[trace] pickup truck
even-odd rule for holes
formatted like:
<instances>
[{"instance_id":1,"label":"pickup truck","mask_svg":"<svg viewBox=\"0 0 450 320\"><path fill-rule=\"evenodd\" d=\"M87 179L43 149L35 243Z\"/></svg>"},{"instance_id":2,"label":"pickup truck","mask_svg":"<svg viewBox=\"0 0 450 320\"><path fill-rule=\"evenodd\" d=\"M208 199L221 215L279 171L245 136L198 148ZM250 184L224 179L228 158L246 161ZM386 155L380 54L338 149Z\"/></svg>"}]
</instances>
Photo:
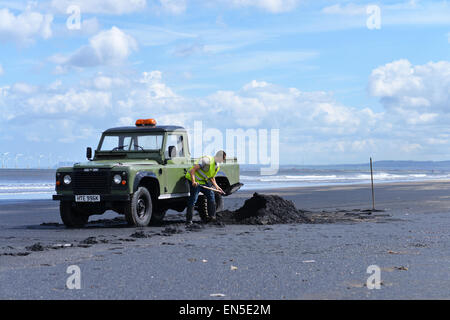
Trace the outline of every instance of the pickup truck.
<instances>
[{"instance_id":1,"label":"pickup truck","mask_svg":"<svg viewBox=\"0 0 450 320\"><path fill-rule=\"evenodd\" d=\"M109 209L124 215L129 225L142 226L161 223L168 209L182 212L186 207L189 194L189 185L185 175L197 160L190 157L187 131L181 126L157 126L155 119L139 119L134 126L112 128L104 131L92 159L92 149L88 147L86 151L88 162L75 164L71 167L57 168L54 200L60 201L60 213L63 223L68 227L82 227L88 222L89 216L102 214ZM236 158L228 158L221 166L216 178L218 185L225 191L225 195L215 193L216 207L218 211L223 210L223 197L232 194L243 185L239 182L239 165ZM200 193L196 207L202 221L207 221L207 198Z\"/></svg>"}]
</instances>

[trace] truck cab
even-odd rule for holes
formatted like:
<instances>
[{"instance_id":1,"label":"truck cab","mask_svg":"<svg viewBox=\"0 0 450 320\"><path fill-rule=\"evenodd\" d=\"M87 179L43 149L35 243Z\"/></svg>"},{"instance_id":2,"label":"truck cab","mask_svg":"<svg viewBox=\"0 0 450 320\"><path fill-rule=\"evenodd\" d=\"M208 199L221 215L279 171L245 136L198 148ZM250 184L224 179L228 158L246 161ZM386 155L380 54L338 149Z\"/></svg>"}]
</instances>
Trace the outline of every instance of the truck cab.
<instances>
[{"instance_id":1,"label":"truck cab","mask_svg":"<svg viewBox=\"0 0 450 320\"><path fill-rule=\"evenodd\" d=\"M58 168L56 174L56 194L52 199L60 202L60 211L61 219L67 227L81 227L87 223L89 216L101 214L108 210L112 210L120 214L124 214L130 225L143 226L161 222L167 210L171 209L181 212L185 209L189 195L189 184L185 177L186 172L198 161L190 156L187 131L181 126L157 126L154 119L139 119L135 126L111 128L103 132L93 156L91 148L87 148L87 162L75 164L71 167ZM222 163L215 180L228 196L238 190L242 185L239 181L239 166L235 157ZM202 220L206 221L207 211L207 197L199 196L196 208ZM216 206L219 211L223 208L223 197L216 193Z\"/></svg>"}]
</instances>

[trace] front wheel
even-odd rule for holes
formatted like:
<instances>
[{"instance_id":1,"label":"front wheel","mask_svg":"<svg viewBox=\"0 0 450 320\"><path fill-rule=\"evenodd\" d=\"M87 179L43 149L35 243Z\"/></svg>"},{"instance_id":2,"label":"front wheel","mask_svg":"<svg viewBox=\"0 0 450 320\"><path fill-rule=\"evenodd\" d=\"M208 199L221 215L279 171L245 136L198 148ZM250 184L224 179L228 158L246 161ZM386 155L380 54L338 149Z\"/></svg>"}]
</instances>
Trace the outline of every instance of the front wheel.
<instances>
[{"instance_id":1,"label":"front wheel","mask_svg":"<svg viewBox=\"0 0 450 320\"><path fill-rule=\"evenodd\" d=\"M80 210L76 208L73 202L69 201L60 201L60 215L62 220L66 227L71 228L80 228L84 226L88 222L89 216Z\"/></svg>"},{"instance_id":2,"label":"front wheel","mask_svg":"<svg viewBox=\"0 0 450 320\"><path fill-rule=\"evenodd\" d=\"M128 223L133 226L142 227L148 226L152 217L152 210L153 212L151 195L145 187L139 187L137 191L133 195L131 201L127 205L125 209L125 216Z\"/></svg>"}]
</instances>

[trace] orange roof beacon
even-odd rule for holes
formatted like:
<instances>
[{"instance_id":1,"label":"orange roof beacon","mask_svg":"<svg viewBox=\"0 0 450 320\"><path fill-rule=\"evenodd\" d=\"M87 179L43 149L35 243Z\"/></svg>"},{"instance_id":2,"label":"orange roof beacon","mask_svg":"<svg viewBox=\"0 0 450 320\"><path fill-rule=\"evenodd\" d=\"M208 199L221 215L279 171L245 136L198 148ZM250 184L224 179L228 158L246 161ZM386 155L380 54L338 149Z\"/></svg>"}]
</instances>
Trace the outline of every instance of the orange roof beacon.
<instances>
[{"instance_id":1,"label":"orange roof beacon","mask_svg":"<svg viewBox=\"0 0 450 320\"><path fill-rule=\"evenodd\" d=\"M156 126L156 120L154 119L138 119L136 122L136 126L152 126L152 127Z\"/></svg>"}]
</instances>

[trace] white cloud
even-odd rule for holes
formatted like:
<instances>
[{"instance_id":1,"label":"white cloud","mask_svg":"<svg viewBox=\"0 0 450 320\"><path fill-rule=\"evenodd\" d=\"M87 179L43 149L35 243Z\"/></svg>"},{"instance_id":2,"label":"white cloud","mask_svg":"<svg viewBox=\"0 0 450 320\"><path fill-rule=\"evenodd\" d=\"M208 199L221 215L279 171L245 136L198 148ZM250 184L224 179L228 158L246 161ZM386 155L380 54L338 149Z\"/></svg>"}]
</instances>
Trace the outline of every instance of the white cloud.
<instances>
[{"instance_id":1,"label":"white cloud","mask_svg":"<svg viewBox=\"0 0 450 320\"><path fill-rule=\"evenodd\" d=\"M429 121L436 118L430 115L435 112L446 113L450 113L450 62L446 61L434 62L414 66L407 60L398 60L379 67L372 71L369 81L369 91L373 96L378 97L386 109L397 110L414 111L423 116L417 120L425 121Z\"/></svg>"},{"instance_id":2,"label":"white cloud","mask_svg":"<svg viewBox=\"0 0 450 320\"><path fill-rule=\"evenodd\" d=\"M8 100L6 113L18 116L23 114L50 115L54 117L68 117L72 119L85 114L95 114L101 117L113 116L124 121L147 115L161 119L177 119L186 125L208 113L208 125L219 128L250 127L284 127L322 135L328 131L345 135L360 130L364 131L377 123L379 115L371 111L359 110L341 105L335 101L330 93L322 92L303 92L296 88L285 88L263 81L252 81L237 91L218 91L208 96L196 98L187 98L178 94L164 82L161 71L143 72L139 78L112 77L99 74L89 80L81 81L79 89L73 87L64 89L60 80L44 88L39 88L24 84L16 84L4 92ZM22 108L15 108L20 104Z\"/></svg>"},{"instance_id":3,"label":"white cloud","mask_svg":"<svg viewBox=\"0 0 450 320\"><path fill-rule=\"evenodd\" d=\"M132 126L135 122L137 120L130 117L121 117L117 123L118 126Z\"/></svg>"},{"instance_id":4,"label":"white cloud","mask_svg":"<svg viewBox=\"0 0 450 320\"><path fill-rule=\"evenodd\" d=\"M269 84L267 82L263 81L252 80L251 82L245 85L244 85L243 89L244 91L248 91L257 88L264 88L269 86Z\"/></svg>"},{"instance_id":5,"label":"white cloud","mask_svg":"<svg viewBox=\"0 0 450 320\"><path fill-rule=\"evenodd\" d=\"M0 41L11 41L23 44L29 44L34 42L35 38L49 39L52 35L51 25L54 17L50 14L44 15L38 12L28 11L22 12L21 14L15 15L7 9L0 9Z\"/></svg>"},{"instance_id":6,"label":"white cloud","mask_svg":"<svg viewBox=\"0 0 450 320\"><path fill-rule=\"evenodd\" d=\"M434 3L430 4L422 2L423 3L419 4L414 0L408 1L401 1L396 3L386 4L381 4L379 5L383 12L395 12L393 11L402 12L413 12L416 10L422 10L433 11L438 8L446 8L445 2L442 7L442 3ZM326 14L339 15L351 16L362 15L367 15L367 7L371 5L377 5L377 3L356 4L351 2L343 5L339 4L328 6L322 9L322 13Z\"/></svg>"},{"instance_id":7,"label":"white cloud","mask_svg":"<svg viewBox=\"0 0 450 320\"><path fill-rule=\"evenodd\" d=\"M17 139L38 143L46 143L51 142L53 146L56 142L64 143L75 143L81 139L98 138L98 131L92 129L102 125L97 120L102 119L110 112L112 105L111 92L70 88L63 88L60 80L45 87L37 87L24 83L18 84L8 87L0 88L0 132L11 134ZM27 123L26 130L23 129L23 123ZM25 141L22 146L27 146Z\"/></svg>"},{"instance_id":8,"label":"white cloud","mask_svg":"<svg viewBox=\"0 0 450 320\"><path fill-rule=\"evenodd\" d=\"M112 62L121 61L127 58L131 53L133 51L137 50L137 42L130 36L126 34L116 27L112 27L110 30L101 32L92 38L90 40L90 45L94 50L97 56L102 63L108 63Z\"/></svg>"},{"instance_id":9,"label":"white cloud","mask_svg":"<svg viewBox=\"0 0 450 320\"><path fill-rule=\"evenodd\" d=\"M406 60L399 60L374 69L369 79L369 93L379 98L385 110L380 112L368 107L354 107L340 104L330 92L318 91L304 91L298 88L283 87L263 80L254 80L241 86L239 90L218 90L206 96L196 97L183 96L164 81L163 73L155 70L143 73L137 76L98 73L76 85L65 85L60 81L39 87L24 83L18 83L0 88L0 131L24 136L19 125L14 132L14 125L22 122L25 117L35 119L27 131L28 137L39 135L51 140L74 143L81 139L98 139L99 130L118 125L133 125L136 118L156 118L159 124L176 124L191 128L195 120L204 120L204 129L215 128L220 130L242 128L279 128L283 159L288 158L295 162L298 154L305 154L311 159L321 159L322 163L340 162L371 153L379 158L391 158L401 150L401 157L430 156L437 154L450 154L441 150L450 149L450 132L447 128L450 120L449 97L450 65L444 61L415 66ZM45 135L41 129L45 125Z\"/></svg>"},{"instance_id":10,"label":"white cloud","mask_svg":"<svg viewBox=\"0 0 450 320\"><path fill-rule=\"evenodd\" d=\"M111 99L111 92L97 91L93 90L71 89L65 90L61 88L59 84L51 85L46 88L40 88L24 83L18 83L10 87L4 87L2 90L4 112L3 117L6 113L8 119L19 118L25 116L31 116L44 118L48 116L66 118L75 118L79 115L86 115L87 113L97 115L105 115L106 110L112 106Z\"/></svg>"},{"instance_id":11,"label":"white cloud","mask_svg":"<svg viewBox=\"0 0 450 320\"><path fill-rule=\"evenodd\" d=\"M424 148L423 147L423 146L419 144L415 143L406 143L400 147L400 151L407 153L411 153L417 151Z\"/></svg>"},{"instance_id":12,"label":"white cloud","mask_svg":"<svg viewBox=\"0 0 450 320\"><path fill-rule=\"evenodd\" d=\"M0 65L0 75L1 77L4 73L4 70L1 64Z\"/></svg>"},{"instance_id":13,"label":"white cloud","mask_svg":"<svg viewBox=\"0 0 450 320\"><path fill-rule=\"evenodd\" d=\"M366 6L362 5L352 4L354 3L349 3L347 4L342 6L341 4L336 4L326 7L322 9L322 12L326 14L343 15L361 15L366 14Z\"/></svg>"},{"instance_id":14,"label":"white cloud","mask_svg":"<svg viewBox=\"0 0 450 320\"><path fill-rule=\"evenodd\" d=\"M408 60L399 60L380 67L372 71L369 83L370 92L373 96L392 97L396 95L403 90L419 90L424 86L421 78L415 74L415 72L411 64Z\"/></svg>"},{"instance_id":15,"label":"white cloud","mask_svg":"<svg viewBox=\"0 0 450 320\"><path fill-rule=\"evenodd\" d=\"M253 51L243 54L237 54L230 56L221 63L214 66L213 69L222 72L234 72L238 70L241 72L259 70L266 70L270 68L278 68L281 66L298 67L302 62L319 57L319 53L315 51Z\"/></svg>"},{"instance_id":16,"label":"white cloud","mask_svg":"<svg viewBox=\"0 0 450 320\"><path fill-rule=\"evenodd\" d=\"M421 65L414 65L404 59L389 63L374 69L369 79L369 94L379 98L386 111L384 119L391 127L387 127L383 135L391 145L397 142L397 146L404 154L421 155L423 159L430 159L435 155L441 158L450 156L446 149L450 148L449 140L450 106L450 61L431 62ZM445 146L436 147L436 141L447 141Z\"/></svg>"},{"instance_id":17,"label":"white cloud","mask_svg":"<svg viewBox=\"0 0 450 320\"><path fill-rule=\"evenodd\" d=\"M298 0L232 0L227 2L236 7L254 7L259 8L272 13L278 13L287 12L292 10L296 8L300 1Z\"/></svg>"},{"instance_id":18,"label":"white cloud","mask_svg":"<svg viewBox=\"0 0 450 320\"><path fill-rule=\"evenodd\" d=\"M290 128L302 132L307 132L321 135L325 132L330 131L345 135L360 130L364 131L374 124L368 121L370 119L376 122L377 115L368 113L364 110L359 110L341 105L335 101L331 94L319 91L311 92L303 92L296 88L285 88L262 81L252 81L236 92L230 91L219 91L202 100L203 105L212 107L212 113L216 114L218 119L227 119L227 123L231 126L248 127L259 127ZM218 121L216 126L220 126ZM364 122L364 126L359 125Z\"/></svg>"},{"instance_id":19,"label":"white cloud","mask_svg":"<svg viewBox=\"0 0 450 320\"><path fill-rule=\"evenodd\" d=\"M96 17L89 19L82 19L81 23L81 27L80 29L81 33L87 35L91 35L97 33L100 29L100 25Z\"/></svg>"},{"instance_id":20,"label":"white cloud","mask_svg":"<svg viewBox=\"0 0 450 320\"><path fill-rule=\"evenodd\" d=\"M185 113L189 113L189 109L194 105L192 101L177 94L167 85L162 80L162 73L159 71L152 71L150 72L143 72L140 77L130 80L131 86L115 96L116 105L117 119L122 118L130 118L135 119L145 117L153 117L157 119L160 124L163 117L182 118Z\"/></svg>"},{"instance_id":21,"label":"white cloud","mask_svg":"<svg viewBox=\"0 0 450 320\"><path fill-rule=\"evenodd\" d=\"M11 87L11 91L14 93L18 94L29 95L34 93L37 91L37 87L30 85L26 83L16 83Z\"/></svg>"},{"instance_id":22,"label":"white cloud","mask_svg":"<svg viewBox=\"0 0 450 320\"><path fill-rule=\"evenodd\" d=\"M146 0L52 0L51 6L60 13L66 14L67 8L72 5L76 5L80 7L81 14L88 13L99 14L103 14L118 15L127 14L140 11L146 8Z\"/></svg>"},{"instance_id":23,"label":"white cloud","mask_svg":"<svg viewBox=\"0 0 450 320\"><path fill-rule=\"evenodd\" d=\"M395 3L383 4L371 3L361 4L349 2L345 4L336 4L323 8L321 12L329 16L335 15L336 19L327 18L327 22L333 24L335 29L362 27L366 27L365 20L360 18L364 16L369 16L366 10L369 5L379 5L381 12L381 16L382 26L391 25L446 25L450 24L450 7L446 1L418 1L413 0L409 1L400 1Z\"/></svg>"},{"instance_id":24,"label":"white cloud","mask_svg":"<svg viewBox=\"0 0 450 320\"><path fill-rule=\"evenodd\" d=\"M179 98L167 85L163 83L162 78L162 73L159 71L152 71L150 72L142 72L142 78L138 81L145 85L146 91L152 97L156 99L167 98Z\"/></svg>"},{"instance_id":25,"label":"white cloud","mask_svg":"<svg viewBox=\"0 0 450 320\"><path fill-rule=\"evenodd\" d=\"M173 14L180 14L185 12L186 8L187 5L186 0L159 0L161 6L163 10L164 11Z\"/></svg>"},{"instance_id":26,"label":"white cloud","mask_svg":"<svg viewBox=\"0 0 450 320\"><path fill-rule=\"evenodd\" d=\"M34 113L39 114L61 115L64 119L68 115L72 116L92 114L104 116L106 110L112 106L111 101L111 93L109 92L87 90L79 91L71 89L64 93L52 94L42 94L34 96L26 100L26 105L28 110Z\"/></svg>"},{"instance_id":27,"label":"white cloud","mask_svg":"<svg viewBox=\"0 0 450 320\"><path fill-rule=\"evenodd\" d=\"M0 5L4 8L12 9L15 10L19 11L23 11L32 6L34 5L26 4L23 2L15 0L2 0L1 2L0 0Z\"/></svg>"},{"instance_id":28,"label":"white cloud","mask_svg":"<svg viewBox=\"0 0 450 320\"><path fill-rule=\"evenodd\" d=\"M84 67L93 67L101 65L112 65L119 64L125 61L132 52L137 50L138 46L136 40L116 27L112 27L110 30L102 31L89 39L89 45L82 47L74 53L67 57L62 55L55 55L49 59L55 63L65 66Z\"/></svg>"},{"instance_id":29,"label":"white cloud","mask_svg":"<svg viewBox=\"0 0 450 320\"><path fill-rule=\"evenodd\" d=\"M128 83L127 79L123 79L118 77L109 77L101 75L100 75L93 79L93 85L95 89L100 90L109 90L120 87L123 88L128 85Z\"/></svg>"},{"instance_id":30,"label":"white cloud","mask_svg":"<svg viewBox=\"0 0 450 320\"><path fill-rule=\"evenodd\" d=\"M62 81L58 79L59 80L56 80L50 84L48 85L48 89L51 91L55 91L61 88L62 84Z\"/></svg>"},{"instance_id":31,"label":"white cloud","mask_svg":"<svg viewBox=\"0 0 450 320\"><path fill-rule=\"evenodd\" d=\"M138 40L141 45L146 46L158 46L165 45L182 40L190 39L194 39L198 37L198 34L194 33L188 33L184 31L175 31L159 27L153 26L146 24L138 24L133 26L133 28L125 29L124 30Z\"/></svg>"}]
</instances>

